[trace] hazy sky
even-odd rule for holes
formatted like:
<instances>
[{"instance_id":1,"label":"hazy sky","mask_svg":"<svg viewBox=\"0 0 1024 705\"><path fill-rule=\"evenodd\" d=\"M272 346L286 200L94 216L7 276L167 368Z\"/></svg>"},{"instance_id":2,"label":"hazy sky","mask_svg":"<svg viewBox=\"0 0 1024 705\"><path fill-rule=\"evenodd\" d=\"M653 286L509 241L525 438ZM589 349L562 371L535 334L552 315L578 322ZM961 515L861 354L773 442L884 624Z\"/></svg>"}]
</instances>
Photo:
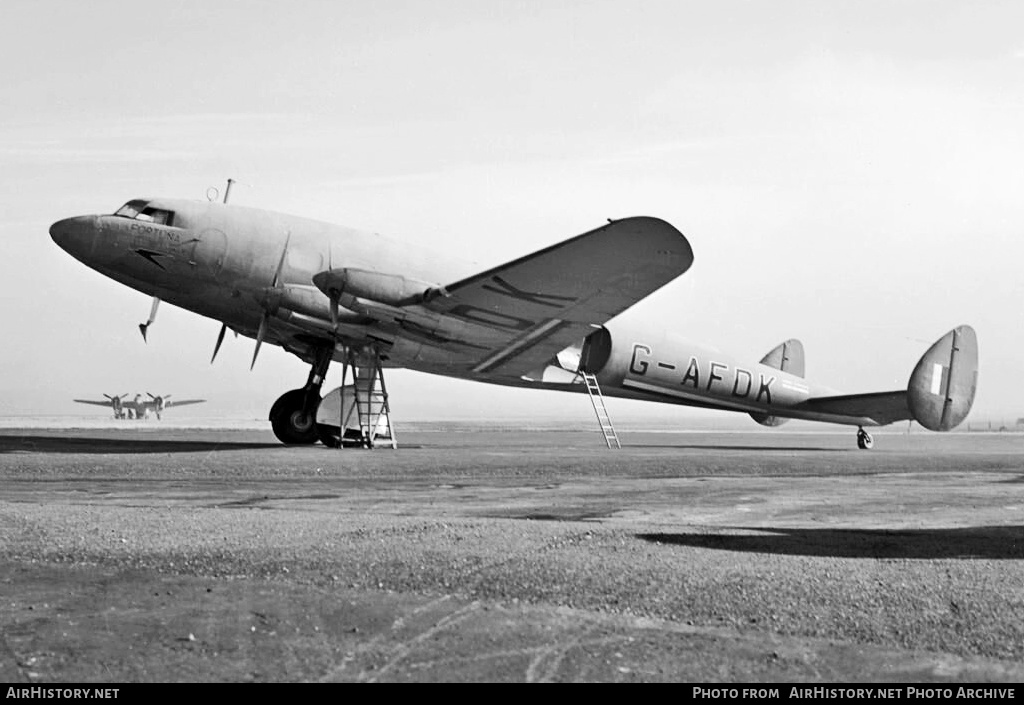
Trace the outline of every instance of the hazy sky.
<instances>
[{"instance_id":1,"label":"hazy sky","mask_svg":"<svg viewBox=\"0 0 1024 705\"><path fill-rule=\"evenodd\" d=\"M0 308L5 324L0 356L0 413L86 413L71 397L145 391L211 399L207 413L262 418L277 395L306 381L306 366L278 348L264 348L254 372L248 370L254 341L228 338L214 367L208 365L219 324L164 304L146 346L136 328L149 312L149 299L81 265L50 241L48 224L73 214L111 212L129 198L156 195L197 198L234 177L233 203L289 212L431 244L490 266L600 225L609 217L654 214L685 232L697 257L691 271L628 313L752 361L789 336L805 342L808 378L850 393L903 388L918 357L933 340L961 322L976 327L981 353L980 386L973 418L1024 416L1024 315L1024 5L1018 2L329 2L304 1L88 2L4 0L0 12ZM401 371L388 379L397 418L519 416L540 408L583 420L593 413L584 397L512 390ZM635 403L610 400L610 411L620 418L649 413Z\"/></svg>"}]
</instances>

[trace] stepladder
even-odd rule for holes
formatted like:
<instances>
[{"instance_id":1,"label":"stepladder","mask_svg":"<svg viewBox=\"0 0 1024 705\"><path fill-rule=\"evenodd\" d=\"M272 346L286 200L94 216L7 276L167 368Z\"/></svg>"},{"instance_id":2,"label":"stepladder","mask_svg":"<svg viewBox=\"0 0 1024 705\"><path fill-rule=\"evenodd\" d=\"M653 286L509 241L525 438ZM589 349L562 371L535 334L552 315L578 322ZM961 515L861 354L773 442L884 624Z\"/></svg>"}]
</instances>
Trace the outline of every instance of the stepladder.
<instances>
[{"instance_id":1,"label":"stepladder","mask_svg":"<svg viewBox=\"0 0 1024 705\"><path fill-rule=\"evenodd\" d=\"M320 440L326 445L333 447L350 448L354 447L371 448L386 446L397 449L397 441L392 422L388 397L380 356L375 350L351 351L346 352L343 362L342 385L324 396L317 411L317 427Z\"/></svg>"},{"instance_id":2,"label":"stepladder","mask_svg":"<svg viewBox=\"0 0 1024 705\"><path fill-rule=\"evenodd\" d=\"M596 375L585 372L579 372L582 376L598 420L601 431L608 448L621 449L621 444L607 410Z\"/></svg>"}]
</instances>

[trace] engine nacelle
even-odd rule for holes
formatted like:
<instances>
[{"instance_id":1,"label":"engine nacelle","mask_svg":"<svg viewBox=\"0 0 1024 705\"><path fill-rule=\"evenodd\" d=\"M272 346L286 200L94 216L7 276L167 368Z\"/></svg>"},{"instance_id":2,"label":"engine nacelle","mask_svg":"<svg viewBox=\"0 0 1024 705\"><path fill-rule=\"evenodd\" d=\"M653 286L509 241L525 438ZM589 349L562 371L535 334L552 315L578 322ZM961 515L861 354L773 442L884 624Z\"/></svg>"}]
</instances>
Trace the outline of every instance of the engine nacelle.
<instances>
[{"instance_id":1,"label":"engine nacelle","mask_svg":"<svg viewBox=\"0 0 1024 705\"><path fill-rule=\"evenodd\" d=\"M586 373L598 375L604 370L610 360L612 352L612 338L608 329L603 326L585 338L579 358L579 370Z\"/></svg>"},{"instance_id":2,"label":"engine nacelle","mask_svg":"<svg viewBox=\"0 0 1024 705\"><path fill-rule=\"evenodd\" d=\"M428 300L444 293L443 288L438 285L398 275L353 268L340 268L318 273L313 278L314 284L332 299L355 297L392 306L399 307Z\"/></svg>"}]
</instances>

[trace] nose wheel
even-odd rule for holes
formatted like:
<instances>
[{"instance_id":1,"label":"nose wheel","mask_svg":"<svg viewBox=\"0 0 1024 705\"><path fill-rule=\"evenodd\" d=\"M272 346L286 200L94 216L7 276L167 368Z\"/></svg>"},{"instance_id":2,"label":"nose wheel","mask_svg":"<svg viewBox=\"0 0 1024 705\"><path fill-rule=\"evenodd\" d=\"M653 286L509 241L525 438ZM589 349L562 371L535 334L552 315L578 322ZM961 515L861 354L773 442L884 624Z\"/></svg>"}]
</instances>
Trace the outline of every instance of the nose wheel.
<instances>
[{"instance_id":1,"label":"nose wheel","mask_svg":"<svg viewBox=\"0 0 1024 705\"><path fill-rule=\"evenodd\" d=\"M858 448L864 450L873 448L873 437L862 428L859 428L857 432L857 444Z\"/></svg>"}]
</instances>

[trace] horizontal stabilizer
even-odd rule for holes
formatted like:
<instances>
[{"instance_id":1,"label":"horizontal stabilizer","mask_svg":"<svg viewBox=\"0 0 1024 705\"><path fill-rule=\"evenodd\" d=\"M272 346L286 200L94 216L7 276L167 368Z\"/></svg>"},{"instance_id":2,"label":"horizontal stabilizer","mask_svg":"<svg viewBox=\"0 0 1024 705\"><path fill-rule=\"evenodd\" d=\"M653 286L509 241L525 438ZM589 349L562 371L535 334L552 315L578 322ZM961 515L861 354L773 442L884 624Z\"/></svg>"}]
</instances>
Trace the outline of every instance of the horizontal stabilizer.
<instances>
[{"instance_id":1,"label":"horizontal stabilizer","mask_svg":"<svg viewBox=\"0 0 1024 705\"><path fill-rule=\"evenodd\" d=\"M857 423L863 425L884 425L903 420L916 420L925 428L935 431L948 431L960 424L966 417L972 406L977 386L978 354L976 334L970 326L963 325L956 328L942 337L925 352L911 374L907 390L864 394L812 398L793 408L796 412L808 412L813 420L830 420L841 423Z\"/></svg>"},{"instance_id":2,"label":"horizontal stabilizer","mask_svg":"<svg viewBox=\"0 0 1024 705\"><path fill-rule=\"evenodd\" d=\"M907 403L907 391L902 391L883 392L812 398L802 404L797 408L817 414L847 417L849 419L860 419L869 420L879 426L913 418Z\"/></svg>"}]
</instances>

